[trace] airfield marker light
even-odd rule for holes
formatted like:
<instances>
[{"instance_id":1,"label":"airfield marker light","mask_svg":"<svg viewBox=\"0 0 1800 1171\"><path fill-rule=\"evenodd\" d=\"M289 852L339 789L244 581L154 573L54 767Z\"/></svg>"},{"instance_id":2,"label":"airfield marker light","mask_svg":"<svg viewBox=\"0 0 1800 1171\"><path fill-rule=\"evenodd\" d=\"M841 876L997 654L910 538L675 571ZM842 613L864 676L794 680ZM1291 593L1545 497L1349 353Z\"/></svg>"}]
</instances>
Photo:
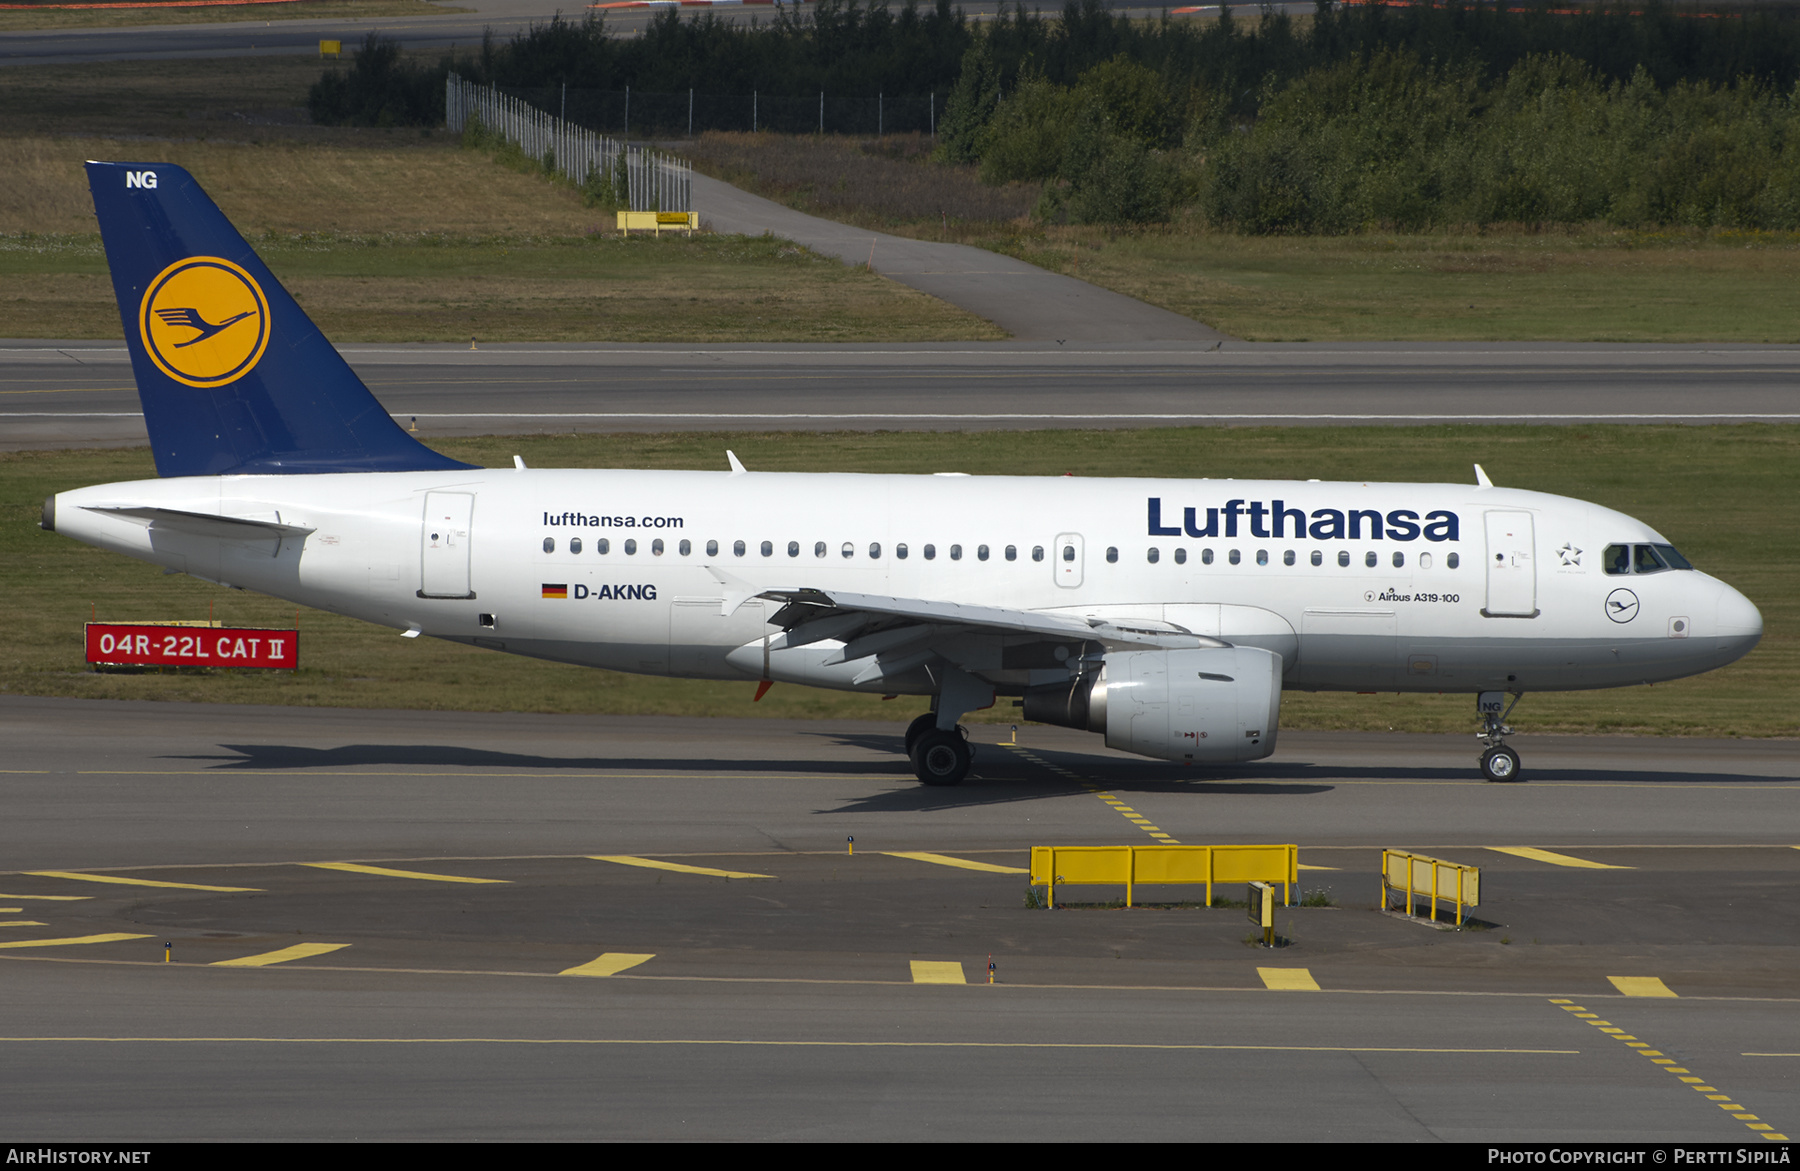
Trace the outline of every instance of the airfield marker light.
<instances>
[{"instance_id":1,"label":"airfield marker light","mask_svg":"<svg viewBox=\"0 0 1800 1171\"><path fill-rule=\"evenodd\" d=\"M996 967L990 952L988 967L988 976L987 983L991 985L995 983Z\"/></svg>"},{"instance_id":2,"label":"airfield marker light","mask_svg":"<svg viewBox=\"0 0 1800 1171\"><path fill-rule=\"evenodd\" d=\"M854 850L854 839L853 835L847 837L847 854L853 856Z\"/></svg>"},{"instance_id":3,"label":"airfield marker light","mask_svg":"<svg viewBox=\"0 0 1800 1171\"><path fill-rule=\"evenodd\" d=\"M1011 725L1011 740L1008 742L1013 745L1017 745L1017 733L1018 729L1016 725Z\"/></svg>"},{"instance_id":4,"label":"airfield marker light","mask_svg":"<svg viewBox=\"0 0 1800 1171\"><path fill-rule=\"evenodd\" d=\"M477 348L475 335L471 335L470 351L475 351Z\"/></svg>"},{"instance_id":5,"label":"airfield marker light","mask_svg":"<svg viewBox=\"0 0 1800 1171\"><path fill-rule=\"evenodd\" d=\"M172 943L165 942L165 963L172 962Z\"/></svg>"},{"instance_id":6,"label":"airfield marker light","mask_svg":"<svg viewBox=\"0 0 1800 1171\"><path fill-rule=\"evenodd\" d=\"M418 430L416 416L412 416L411 419L411 424L408 431L415 434Z\"/></svg>"}]
</instances>

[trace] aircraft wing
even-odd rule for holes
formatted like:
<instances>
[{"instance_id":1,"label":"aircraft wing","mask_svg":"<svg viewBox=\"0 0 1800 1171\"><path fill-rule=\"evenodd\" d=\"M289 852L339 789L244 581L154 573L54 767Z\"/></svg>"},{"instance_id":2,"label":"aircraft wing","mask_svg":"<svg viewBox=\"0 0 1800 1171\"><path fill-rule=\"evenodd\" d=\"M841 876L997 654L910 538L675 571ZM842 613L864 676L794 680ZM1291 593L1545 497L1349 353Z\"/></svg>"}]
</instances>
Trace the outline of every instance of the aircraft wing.
<instances>
[{"instance_id":1,"label":"aircraft wing","mask_svg":"<svg viewBox=\"0 0 1800 1171\"><path fill-rule=\"evenodd\" d=\"M961 633L1037 637L1046 641L1095 641L1109 648L1185 648L1228 645L1215 639L1195 635L1165 622L1123 625L1109 621L1005 608L807 588L764 590L757 596L784 604L770 621L787 631L783 645L793 647L830 638L845 641L844 661L897 646L899 641L941 641L943 636Z\"/></svg>"}]
</instances>

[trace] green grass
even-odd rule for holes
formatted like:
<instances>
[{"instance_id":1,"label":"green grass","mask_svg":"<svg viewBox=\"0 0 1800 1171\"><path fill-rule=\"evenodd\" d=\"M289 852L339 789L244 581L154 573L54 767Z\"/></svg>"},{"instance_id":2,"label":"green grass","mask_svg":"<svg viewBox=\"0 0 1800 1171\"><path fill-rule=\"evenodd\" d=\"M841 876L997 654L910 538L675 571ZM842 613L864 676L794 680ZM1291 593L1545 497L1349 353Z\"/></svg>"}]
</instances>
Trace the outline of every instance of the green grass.
<instances>
[{"instance_id":1,"label":"green grass","mask_svg":"<svg viewBox=\"0 0 1800 1171\"><path fill-rule=\"evenodd\" d=\"M945 434L687 434L479 438L436 443L453 457L503 467L519 452L535 467L718 468L727 444L756 469L1176 476L1389 479L1402 467L1409 479L1466 481L1477 458L1501 484L1571 495L1620 509L1654 524L1700 566L1742 589L1765 614L1765 641L1743 661L1707 675L1652 687L1528 696L1513 718L1523 730L1733 736L1800 736L1793 701L1800 688L1800 550L1792 539L1792 505L1800 493L1800 426L1301 429L1297 428ZM299 611L304 667L294 674L118 675L89 672L82 664L81 624L93 614L104 620L201 619L289 625L297 614L291 604L210 586L36 529L42 498L62 488L154 476L146 450L0 455L0 578L13 612L0 653L0 691L44 695L438 709L902 719L922 705L781 684L752 706L753 684L651 679L549 664L420 639L313 611ZM1283 703L1284 728L1472 732L1468 696L1289 694ZM1014 709L1000 706L976 719L1017 723ZM974 507L1014 510L1030 502L995 498Z\"/></svg>"},{"instance_id":2,"label":"green grass","mask_svg":"<svg viewBox=\"0 0 1800 1171\"><path fill-rule=\"evenodd\" d=\"M1570 232L1316 237L1252 237L1179 230L1111 234L1099 229L1054 229L1048 232L997 234L973 241L1204 321L1231 335L1254 341L1517 340L1648 342L1792 342L1800 338L1792 291L1800 277L1800 234L1740 232L1631 232L1594 229Z\"/></svg>"},{"instance_id":3,"label":"green grass","mask_svg":"<svg viewBox=\"0 0 1800 1171\"><path fill-rule=\"evenodd\" d=\"M337 342L565 341L584 342L794 342L990 340L1006 336L991 324L903 286L769 237L619 235L500 237L375 236L309 233L252 237L259 254L325 334ZM123 334L98 236L0 237L0 336L119 339Z\"/></svg>"}]
</instances>

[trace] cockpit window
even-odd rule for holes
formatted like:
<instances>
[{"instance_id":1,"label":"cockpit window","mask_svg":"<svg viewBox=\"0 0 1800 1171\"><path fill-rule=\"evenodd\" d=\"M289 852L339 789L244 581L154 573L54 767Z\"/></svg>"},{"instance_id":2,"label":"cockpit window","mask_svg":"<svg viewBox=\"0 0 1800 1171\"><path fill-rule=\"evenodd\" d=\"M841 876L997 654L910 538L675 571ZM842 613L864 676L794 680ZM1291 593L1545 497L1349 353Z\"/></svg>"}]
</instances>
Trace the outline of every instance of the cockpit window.
<instances>
[{"instance_id":1,"label":"cockpit window","mask_svg":"<svg viewBox=\"0 0 1800 1171\"><path fill-rule=\"evenodd\" d=\"M1690 562L1671 546L1667 545L1657 545L1653 547L1670 569L1690 570L1694 568Z\"/></svg>"},{"instance_id":2,"label":"cockpit window","mask_svg":"<svg viewBox=\"0 0 1800 1171\"><path fill-rule=\"evenodd\" d=\"M1650 574L1671 570L1692 570L1692 564L1670 545L1637 544L1633 545L1608 545L1602 557L1603 570L1607 575Z\"/></svg>"}]
</instances>

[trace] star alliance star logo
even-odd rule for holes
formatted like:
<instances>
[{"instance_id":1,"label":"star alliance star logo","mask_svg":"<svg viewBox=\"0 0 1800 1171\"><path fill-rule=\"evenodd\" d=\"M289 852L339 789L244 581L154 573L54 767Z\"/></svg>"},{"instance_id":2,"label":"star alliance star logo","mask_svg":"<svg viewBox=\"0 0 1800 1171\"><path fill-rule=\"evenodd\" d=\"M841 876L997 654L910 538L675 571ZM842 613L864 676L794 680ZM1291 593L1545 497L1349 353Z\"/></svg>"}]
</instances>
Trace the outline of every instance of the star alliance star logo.
<instances>
[{"instance_id":1,"label":"star alliance star logo","mask_svg":"<svg viewBox=\"0 0 1800 1171\"><path fill-rule=\"evenodd\" d=\"M1580 566L1580 560L1583 550L1566 542L1565 545L1556 551L1563 566Z\"/></svg>"}]
</instances>

